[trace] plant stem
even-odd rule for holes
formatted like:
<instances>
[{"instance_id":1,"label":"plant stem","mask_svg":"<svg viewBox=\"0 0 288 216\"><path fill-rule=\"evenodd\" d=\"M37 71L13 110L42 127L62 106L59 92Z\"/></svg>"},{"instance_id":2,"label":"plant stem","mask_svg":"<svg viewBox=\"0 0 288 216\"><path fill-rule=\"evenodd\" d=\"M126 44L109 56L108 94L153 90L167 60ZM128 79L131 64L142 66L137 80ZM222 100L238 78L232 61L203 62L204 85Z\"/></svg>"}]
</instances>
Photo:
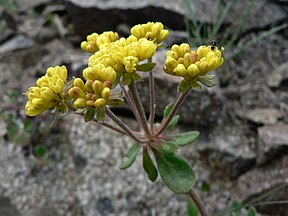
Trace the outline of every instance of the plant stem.
<instances>
[{"instance_id":1,"label":"plant stem","mask_svg":"<svg viewBox=\"0 0 288 216\"><path fill-rule=\"evenodd\" d=\"M208 214L200 197L196 191L196 190L192 188L188 193L188 194L194 202L198 209L201 215L202 216L208 216Z\"/></svg>"},{"instance_id":2,"label":"plant stem","mask_svg":"<svg viewBox=\"0 0 288 216\"><path fill-rule=\"evenodd\" d=\"M94 117L92 120L96 123L104 126L110 129L115 131L116 132L120 133L124 135L128 135L127 136L129 135L123 130L112 125L107 122L99 123L101 122L97 121L98 120ZM82 116L84 116L84 113L74 113Z\"/></svg>"},{"instance_id":3,"label":"plant stem","mask_svg":"<svg viewBox=\"0 0 288 216\"><path fill-rule=\"evenodd\" d=\"M147 137L150 140L152 138L151 133L148 127L148 123L146 118L144 109L141 101L139 96L135 81L132 81L130 85L129 84L129 88L131 92L137 111L138 110L140 118L140 121Z\"/></svg>"},{"instance_id":4,"label":"plant stem","mask_svg":"<svg viewBox=\"0 0 288 216\"><path fill-rule=\"evenodd\" d=\"M131 129L120 119L107 107L105 109L106 114L117 124L126 132L128 136L135 140L135 141L139 143L143 143L147 141L140 139L136 136L135 135Z\"/></svg>"},{"instance_id":5,"label":"plant stem","mask_svg":"<svg viewBox=\"0 0 288 216\"><path fill-rule=\"evenodd\" d=\"M156 136L160 135L165 129L168 125L179 109L186 97L190 91L189 89L188 91L187 91L183 93L181 93L174 106L172 110L168 116L160 126L157 131L155 135Z\"/></svg>"},{"instance_id":6,"label":"plant stem","mask_svg":"<svg viewBox=\"0 0 288 216\"><path fill-rule=\"evenodd\" d=\"M122 89L126 98L127 102L133 113L137 121L138 122L140 123L141 122L140 117L138 111L135 106L129 93L125 88L125 86L123 86L122 82L119 82L120 86Z\"/></svg>"},{"instance_id":7,"label":"plant stem","mask_svg":"<svg viewBox=\"0 0 288 216\"><path fill-rule=\"evenodd\" d=\"M150 122L150 130L153 136L154 126L155 110L155 91L154 80L154 76L152 71L150 71L149 74L149 83L150 95L149 93L150 97L150 114L149 118ZM148 63L151 63L152 61L152 57L148 59Z\"/></svg>"}]
</instances>

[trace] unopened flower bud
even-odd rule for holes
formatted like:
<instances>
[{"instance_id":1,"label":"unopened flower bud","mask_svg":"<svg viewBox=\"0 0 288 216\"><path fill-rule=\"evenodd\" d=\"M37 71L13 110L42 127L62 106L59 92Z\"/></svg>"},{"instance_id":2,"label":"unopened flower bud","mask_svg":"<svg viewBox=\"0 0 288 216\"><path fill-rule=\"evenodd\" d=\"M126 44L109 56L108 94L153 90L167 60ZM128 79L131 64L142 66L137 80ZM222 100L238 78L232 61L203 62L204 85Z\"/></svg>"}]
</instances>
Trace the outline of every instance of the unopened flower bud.
<instances>
[{"instance_id":1,"label":"unopened flower bud","mask_svg":"<svg viewBox=\"0 0 288 216\"><path fill-rule=\"evenodd\" d=\"M185 53L183 60L184 58L184 62L183 62L185 67L188 68L192 63L192 57L191 53Z\"/></svg>"},{"instance_id":2,"label":"unopened flower bud","mask_svg":"<svg viewBox=\"0 0 288 216\"><path fill-rule=\"evenodd\" d=\"M73 85L76 87L78 87L84 91L85 91L85 86L83 81L81 81L83 80L79 78L75 78L73 82Z\"/></svg>"},{"instance_id":3,"label":"unopened flower bud","mask_svg":"<svg viewBox=\"0 0 288 216\"><path fill-rule=\"evenodd\" d=\"M177 60L179 64L184 64L184 58L183 57L179 57L181 58L177 58L179 59Z\"/></svg>"},{"instance_id":4,"label":"unopened flower bud","mask_svg":"<svg viewBox=\"0 0 288 216\"><path fill-rule=\"evenodd\" d=\"M185 76L187 73L187 71L184 65L182 64L178 64L176 68L175 68L173 72L178 76Z\"/></svg>"},{"instance_id":5,"label":"unopened flower bud","mask_svg":"<svg viewBox=\"0 0 288 216\"><path fill-rule=\"evenodd\" d=\"M68 91L70 92L68 92L71 97L75 99L80 98L86 98L86 94L78 87L73 87Z\"/></svg>"},{"instance_id":6,"label":"unopened flower bud","mask_svg":"<svg viewBox=\"0 0 288 216\"><path fill-rule=\"evenodd\" d=\"M95 94L100 95L101 92L103 88L103 85L101 81L97 80L95 80L92 85L93 90Z\"/></svg>"},{"instance_id":7,"label":"unopened flower bud","mask_svg":"<svg viewBox=\"0 0 288 216\"><path fill-rule=\"evenodd\" d=\"M194 51L191 52L192 63L194 64L197 60L197 53Z\"/></svg>"},{"instance_id":8,"label":"unopened flower bud","mask_svg":"<svg viewBox=\"0 0 288 216\"><path fill-rule=\"evenodd\" d=\"M111 80L109 81L114 81L116 78L116 73L114 69L110 66L109 67L103 68L101 72L102 72L101 75L103 80L101 81Z\"/></svg>"},{"instance_id":9,"label":"unopened flower bud","mask_svg":"<svg viewBox=\"0 0 288 216\"><path fill-rule=\"evenodd\" d=\"M169 50L167 53L167 57L169 57L169 56L175 59L176 60L180 57L178 55L175 51Z\"/></svg>"},{"instance_id":10,"label":"unopened flower bud","mask_svg":"<svg viewBox=\"0 0 288 216\"><path fill-rule=\"evenodd\" d=\"M80 46L81 46L81 49L85 51L87 50L88 42L87 41L83 41Z\"/></svg>"},{"instance_id":11,"label":"unopened flower bud","mask_svg":"<svg viewBox=\"0 0 288 216\"><path fill-rule=\"evenodd\" d=\"M104 98L100 98L96 100L94 104L95 107L97 108L101 108L105 106L106 104L106 100Z\"/></svg>"},{"instance_id":12,"label":"unopened flower bud","mask_svg":"<svg viewBox=\"0 0 288 216\"><path fill-rule=\"evenodd\" d=\"M86 105L92 107L94 106L94 101L92 100L88 100L87 102L86 100Z\"/></svg>"},{"instance_id":13,"label":"unopened flower bud","mask_svg":"<svg viewBox=\"0 0 288 216\"><path fill-rule=\"evenodd\" d=\"M77 109L82 109L86 107L86 100L82 98L79 98L75 100L74 105Z\"/></svg>"},{"instance_id":14,"label":"unopened flower bud","mask_svg":"<svg viewBox=\"0 0 288 216\"><path fill-rule=\"evenodd\" d=\"M157 37L155 42L158 43L160 43L165 40L168 36L169 35L169 31L165 29L164 31L163 29Z\"/></svg>"},{"instance_id":15,"label":"unopened flower bud","mask_svg":"<svg viewBox=\"0 0 288 216\"><path fill-rule=\"evenodd\" d=\"M162 29L163 31L163 24L159 22L156 22L152 27L151 31L152 35L151 36L152 38L156 38L161 31Z\"/></svg>"},{"instance_id":16,"label":"unopened flower bud","mask_svg":"<svg viewBox=\"0 0 288 216\"><path fill-rule=\"evenodd\" d=\"M178 58L181 57L181 51L179 45L174 44L171 48L171 50L177 53Z\"/></svg>"},{"instance_id":17,"label":"unopened flower bud","mask_svg":"<svg viewBox=\"0 0 288 216\"><path fill-rule=\"evenodd\" d=\"M103 83L103 87L107 87L111 89L112 85L112 81L108 80L104 82Z\"/></svg>"},{"instance_id":18,"label":"unopened flower bud","mask_svg":"<svg viewBox=\"0 0 288 216\"><path fill-rule=\"evenodd\" d=\"M197 76L199 74L199 70L197 66L195 64L191 64L187 69L188 75L193 78Z\"/></svg>"},{"instance_id":19,"label":"unopened flower bud","mask_svg":"<svg viewBox=\"0 0 288 216\"><path fill-rule=\"evenodd\" d=\"M190 53L190 48L189 44L185 43L183 43L180 45L181 55L182 56L183 56L187 53Z\"/></svg>"},{"instance_id":20,"label":"unopened flower bud","mask_svg":"<svg viewBox=\"0 0 288 216\"><path fill-rule=\"evenodd\" d=\"M101 97L107 100L110 96L110 90L111 92L110 88L106 87L104 88L103 89L101 93Z\"/></svg>"},{"instance_id":21,"label":"unopened flower bud","mask_svg":"<svg viewBox=\"0 0 288 216\"><path fill-rule=\"evenodd\" d=\"M83 70L83 75L86 80L96 80L97 78L97 76L93 68L92 67L88 67Z\"/></svg>"},{"instance_id":22,"label":"unopened flower bud","mask_svg":"<svg viewBox=\"0 0 288 216\"><path fill-rule=\"evenodd\" d=\"M174 69L175 69L178 64L178 63L174 58L170 57L168 57L165 63L164 68L165 72L170 73L168 74L172 74Z\"/></svg>"},{"instance_id":23,"label":"unopened flower bud","mask_svg":"<svg viewBox=\"0 0 288 216\"><path fill-rule=\"evenodd\" d=\"M199 75L202 76L206 75L209 70L209 67L207 62L205 61L199 61L195 63L198 67L199 69Z\"/></svg>"},{"instance_id":24,"label":"unopened flower bud","mask_svg":"<svg viewBox=\"0 0 288 216\"><path fill-rule=\"evenodd\" d=\"M88 92L92 93L93 92L92 83L93 85L93 80L87 80L85 84L85 87Z\"/></svg>"}]
</instances>

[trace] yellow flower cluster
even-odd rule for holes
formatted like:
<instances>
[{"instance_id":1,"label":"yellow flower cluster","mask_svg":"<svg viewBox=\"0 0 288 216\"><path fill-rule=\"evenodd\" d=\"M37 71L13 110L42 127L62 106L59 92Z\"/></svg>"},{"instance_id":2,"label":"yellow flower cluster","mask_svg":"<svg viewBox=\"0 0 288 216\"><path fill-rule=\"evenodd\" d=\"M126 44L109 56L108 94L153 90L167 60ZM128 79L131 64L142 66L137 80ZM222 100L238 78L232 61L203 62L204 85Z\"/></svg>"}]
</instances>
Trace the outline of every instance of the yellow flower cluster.
<instances>
[{"instance_id":1,"label":"yellow flower cluster","mask_svg":"<svg viewBox=\"0 0 288 216\"><path fill-rule=\"evenodd\" d=\"M36 86L30 87L28 91L24 94L28 97L28 100L25 107L25 111L28 116L35 116L52 107L59 107L64 97L64 93L62 91L65 85L67 77L67 70L65 66L57 66L48 68L46 74L40 78L36 82Z\"/></svg>"},{"instance_id":2,"label":"yellow flower cluster","mask_svg":"<svg viewBox=\"0 0 288 216\"><path fill-rule=\"evenodd\" d=\"M216 47L215 46L212 50L211 46L201 46L195 51L191 51L189 45L185 43L180 44L182 45L173 45L170 51L167 52L167 57L166 61L164 65L164 71L169 74L176 76L180 76L189 81L193 82L197 81L201 82L201 78L205 77L206 74L211 71L216 69L222 65L224 61L224 59L221 54L221 50Z\"/></svg>"},{"instance_id":3,"label":"yellow flower cluster","mask_svg":"<svg viewBox=\"0 0 288 216\"><path fill-rule=\"evenodd\" d=\"M157 47L153 42L146 39L147 38L142 38L138 40L135 36L132 35L127 38L122 38L112 43L101 46L100 50L90 57L88 61L88 67L84 70L93 70L90 68L97 68L99 64L103 65L112 69L117 73L126 77L127 77L128 73L131 80L136 74L136 69L140 62L146 59L150 58L155 54Z\"/></svg>"},{"instance_id":4,"label":"yellow flower cluster","mask_svg":"<svg viewBox=\"0 0 288 216\"><path fill-rule=\"evenodd\" d=\"M75 99L74 104L77 109L82 109L87 107L94 108L103 108L106 104L107 100L109 99L111 90L112 82L109 80L102 82L99 80L90 80L92 79L87 80L85 84L84 83L80 78L75 78L73 82L74 86L68 92L70 96L74 99Z\"/></svg>"},{"instance_id":5,"label":"yellow flower cluster","mask_svg":"<svg viewBox=\"0 0 288 216\"><path fill-rule=\"evenodd\" d=\"M147 38L148 40L152 40L154 43L159 44L165 40L168 37L169 31L164 29L164 27L162 23L160 22L155 22L157 23L151 22L149 22L145 24L138 24L131 28L131 34L137 37L137 39L143 38Z\"/></svg>"},{"instance_id":6,"label":"yellow flower cluster","mask_svg":"<svg viewBox=\"0 0 288 216\"><path fill-rule=\"evenodd\" d=\"M87 36L87 41L83 41L81 44L81 49L87 52L92 53L93 53L99 50L101 46L105 44L105 45L115 41L118 39L118 34L117 32L107 31L108 32L104 32L101 34L93 33Z\"/></svg>"}]
</instances>

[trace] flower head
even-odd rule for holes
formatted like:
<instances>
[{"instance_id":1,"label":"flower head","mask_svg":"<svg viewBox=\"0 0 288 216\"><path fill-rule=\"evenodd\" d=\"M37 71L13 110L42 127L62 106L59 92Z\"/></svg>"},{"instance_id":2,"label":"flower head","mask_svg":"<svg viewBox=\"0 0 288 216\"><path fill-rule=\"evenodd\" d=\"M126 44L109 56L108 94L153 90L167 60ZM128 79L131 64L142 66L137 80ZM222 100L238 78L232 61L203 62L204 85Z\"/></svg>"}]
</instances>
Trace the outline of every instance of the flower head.
<instances>
[{"instance_id":1,"label":"flower head","mask_svg":"<svg viewBox=\"0 0 288 216\"><path fill-rule=\"evenodd\" d=\"M224 61L224 59L221 54L221 50L216 47L213 49L211 49L211 46L201 46L195 51L191 51L189 45L183 42L180 46L176 45L173 45L170 51L167 52L167 57L166 61L164 65L164 71L170 75L179 76L183 77L185 81L189 81L192 87L198 88L201 86L196 82L200 82L205 85L209 86L213 77L213 76L207 74L207 73L216 69L222 65Z\"/></svg>"},{"instance_id":2,"label":"flower head","mask_svg":"<svg viewBox=\"0 0 288 216\"><path fill-rule=\"evenodd\" d=\"M137 37L137 39L146 38L146 39L154 41L156 44L160 44L162 42L168 37L169 31L165 29L164 28L163 24L160 22L155 22L157 23L151 22L149 22L145 24L138 24L131 28L131 34Z\"/></svg>"},{"instance_id":3,"label":"flower head","mask_svg":"<svg viewBox=\"0 0 288 216\"><path fill-rule=\"evenodd\" d=\"M116 41L118 38L118 33L110 31L106 31L108 32L104 32L101 34L93 33L87 36L87 41L83 41L81 44L81 49L85 51L90 53L94 53L99 50L101 46L109 46L110 43Z\"/></svg>"},{"instance_id":4,"label":"flower head","mask_svg":"<svg viewBox=\"0 0 288 216\"><path fill-rule=\"evenodd\" d=\"M67 70L65 66L57 66L48 68L46 74L40 78L36 82L36 86L30 87L28 91L24 94L28 97L28 100L25 107L25 111L28 116L35 116L39 114L52 107L59 107L61 104L65 95L62 91L65 85L67 77Z\"/></svg>"}]
</instances>

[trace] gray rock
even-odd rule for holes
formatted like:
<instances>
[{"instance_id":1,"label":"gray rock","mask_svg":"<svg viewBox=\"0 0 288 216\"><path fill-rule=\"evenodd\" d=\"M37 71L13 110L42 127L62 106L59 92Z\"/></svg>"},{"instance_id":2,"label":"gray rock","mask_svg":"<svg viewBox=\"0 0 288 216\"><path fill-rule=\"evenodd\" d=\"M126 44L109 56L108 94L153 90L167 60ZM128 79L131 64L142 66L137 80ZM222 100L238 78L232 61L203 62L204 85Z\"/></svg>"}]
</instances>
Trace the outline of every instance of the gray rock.
<instances>
[{"instance_id":1,"label":"gray rock","mask_svg":"<svg viewBox=\"0 0 288 216\"><path fill-rule=\"evenodd\" d=\"M282 81L287 80L288 78L288 62L282 64L274 70L273 71L271 74L267 75L267 83L269 87L276 88L280 86Z\"/></svg>"},{"instance_id":2,"label":"gray rock","mask_svg":"<svg viewBox=\"0 0 288 216\"><path fill-rule=\"evenodd\" d=\"M257 124L274 124L280 119L284 116L283 115L279 109L271 108L254 108L256 109L248 110L240 110L242 111L238 113L241 117L251 121Z\"/></svg>"},{"instance_id":3,"label":"gray rock","mask_svg":"<svg viewBox=\"0 0 288 216\"><path fill-rule=\"evenodd\" d=\"M258 163L264 163L269 161L276 157L278 157L285 154L288 154L288 125L280 122L274 125L268 125L261 127L258 128L258 137L259 135L257 150L257 159Z\"/></svg>"},{"instance_id":4,"label":"gray rock","mask_svg":"<svg viewBox=\"0 0 288 216\"><path fill-rule=\"evenodd\" d=\"M16 50L23 49L31 48L34 44L33 40L30 39L22 35L18 35L9 40L0 46L0 54L5 54L3 53L11 52Z\"/></svg>"},{"instance_id":5,"label":"gray rock","mask_svg":"<svg viewBox=\"0 0 288 216\"><path fill-rule=\"evenodd\" d=\"M253 144L255 140L249 140L245 139L245 129L241 129L234 126L229 125L225 125L207 133L207 130L202 132L196 146L198 150L202 156L213 170L218 173L220 172L225 175L233 178L237 177L245 172L255 165L256 161L256 156L253 148Z\"/></svg>"},{"instance_id":6,"label":"gray rock","mask_svg":"<svg viewBox=\"0 0 288 216\"><path fill-rule=\"evenodd\" d=\"M58 214L56 210L52 207L44 206L46 207L42 207L36 210L35 211L33 215L34 216L58 216Z\"/></svg>"},{"instance_id":7,"label":"gray rock","mask_svg":"<svg viewBox=\"0 0 288 216\"><path fill-rule=\"evenodd\" d=\"M244 27L244 31L255 28L262 28L278 22L287 18L287 12L284 8L279 5L273 4L272 2L266 1L260 0L262 1L255 1L254 7L252 3L252 8L250 16L248 17L248 21ZM244 14L249 10L249 5L251 8L251 5L252 1L248 0L243 0L245 1L241 1L237 2L230 12L230 17L231 15L232 20L234 20L233 25L238 26L244 17L248 15Z\"/></svg>"},{"instance_id":8,"label":"gray rock","mask_svg":"<svg viewBox=\"0 0 288 216\"><path fill-rule=\"evenodd\" d=\"M79 172L81 171L86 167L87 163L87 159L82 156L77 154L78 155L75 155L73 159L76 171Z\"/></svg>"},{"instance_id":9,"label":"gray rock","mask_svg":"<svg viewBox=\"0 0 288 216\"><path fill-rule=\"evenodd\" d=\"M114 209L113 204L111 198L107 197L102 197L95 201L92 201L90 205L91 205L91 207L96 209L100 214L101 215L105 216L110 214L114 212Z\"/></svg>"},{"instance_id":10,"label":"gray rock","mask_svg":"<svg viewBox=\"0 0 288 216\"><path fill-rule=\"evenodd\" d=\"M283 216L288 214L288 204L276 201L287 200L288 186L287 188L288 172L288 156L286 156L272 163L262 167L256 168L252 170L241 176L238 180L233 194L238 201L243 202L249 202L260 197L261 196L270 192L275 189L275 191L268 196L264 197L256 202L261 204L263 201L263 205L259 205L255 206L258 212L263 213L270 215L283 215ZM275 202L275 204L264 204L266 202Z\"/></svg>"},{"instance_id":11,"label":"gray rock","mask_svg":"<svg viewBox=\"0 0 288 216\"><path fill-rule=\"evenodd\" d=\"M121 1L114 0L106 1L101 1L85 0L83 1L71 0L66 1L68 13L74 25L76 31L84 37L94 31L99 32L110 30L115 30L120 23L125 23L131 26L137 24L155 20L163 22L163 24L173 29L179 30L180 29L184 30L184 15L186 10L181 0L173 1L156 1L150 0L140 1L142 0L134 1L129 0Z\"/></svg>"},{"instance_id":12,"label":"gray rock","mask_svg":"<svg viewBox=\"0 0 288 216\"><path fill-rule=\"evenodd\" d=\"M6 197L2 197L1 195L0 200L0 215L7 216L20 216L22 215L18 209L12 204L10 199Z\"/></svg>"}]
</instances>

